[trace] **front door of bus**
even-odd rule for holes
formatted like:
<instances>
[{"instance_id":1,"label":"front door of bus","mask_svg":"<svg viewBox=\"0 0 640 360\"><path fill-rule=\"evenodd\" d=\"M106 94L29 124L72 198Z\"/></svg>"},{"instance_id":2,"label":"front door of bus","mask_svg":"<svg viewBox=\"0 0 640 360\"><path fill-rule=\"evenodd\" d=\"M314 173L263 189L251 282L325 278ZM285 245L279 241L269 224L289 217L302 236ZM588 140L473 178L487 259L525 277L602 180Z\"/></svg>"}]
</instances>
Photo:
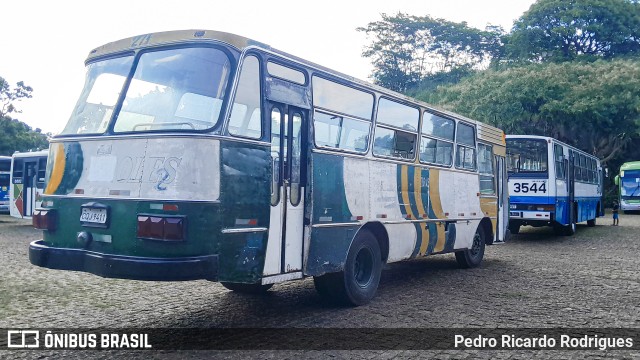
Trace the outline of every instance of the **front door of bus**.
<instances>
[{"instance_id":1,"label":"front door of bus","mask_svg":"<svg viewBox=\"0 0 640 360\"><path fill-rule=\"evenodd\" d=\"M304 173L303 150L304 133L303 128L306 121L306 111L289 105L272 102L268 102L268 109L271 122L271 155L273 167L271 190L271 211L268 241L264 271L264 276L288 273L299 273L302 269L304 220L304 185L302 180Z\"/></svg>"},{"instance_id":2,"label":"front door of bus","mask_svg":"<svg viewBox=\"0 0 640 360\"><path fill-rule=\"evenodd\" d=\"M31 217L33 213L35 203L37 195L36 185L37 183L37 161L24 161L24 174L23 199L23 207L21 212L23 217Z\"/></svg>"},{"instance_id":3,"label":"front door of bus","mask_svg":"<svg viewBox=\"0 0 640 360\"><path fill-rule=\"evenodd\" d=\"M495 155L497 187L497 199L498 205L497 224L496 226L497 230L496 242L507 241L506 234L509 218L508 182L504 156Z\"/></svg>"}]
</instances>

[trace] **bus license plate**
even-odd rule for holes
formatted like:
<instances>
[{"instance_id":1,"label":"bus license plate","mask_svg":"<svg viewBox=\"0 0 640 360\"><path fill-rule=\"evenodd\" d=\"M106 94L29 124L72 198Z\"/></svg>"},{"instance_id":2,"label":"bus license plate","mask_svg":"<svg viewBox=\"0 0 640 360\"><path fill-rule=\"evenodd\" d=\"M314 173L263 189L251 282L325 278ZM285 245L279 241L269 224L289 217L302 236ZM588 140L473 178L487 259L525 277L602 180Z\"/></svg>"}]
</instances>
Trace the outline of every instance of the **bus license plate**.
<instances>
[{"instance_id":1,"label":"bus license plate","mask_svg":"<svg viewBox=\"0 0 640 360\"><path fill-rule=\"evenodd\" d=\"M82 208L80 219L81 222L90 223L102 224L106 224L107 220L107 209L95 208Z\"/></svg>"}]
</instances>

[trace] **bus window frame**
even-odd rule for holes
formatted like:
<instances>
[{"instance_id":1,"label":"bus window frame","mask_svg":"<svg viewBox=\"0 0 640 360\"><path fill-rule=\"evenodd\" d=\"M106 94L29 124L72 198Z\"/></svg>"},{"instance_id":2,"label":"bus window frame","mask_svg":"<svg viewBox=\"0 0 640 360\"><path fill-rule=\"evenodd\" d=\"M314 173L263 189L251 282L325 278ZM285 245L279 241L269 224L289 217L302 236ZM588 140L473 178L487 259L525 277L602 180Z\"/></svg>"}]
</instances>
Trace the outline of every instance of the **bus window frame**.
<instances>
[{"instance_id":1,"label":"bus window frame","mask_svg":"<svg viewBox=\"0 0 640 360\"><path fill-rule=\"evenodd\" d=\"M285 62L279 61L280 59L275 57L271 57L264 60L265 65L264 74L269 76L275 78L295 84L307 87L309 84L309 77L306 72L289 65ZM273 64L299 73L304 76L304 80L302 83L280 76L272 74L269 70L269 64ZM261 77L264 79L266 76Z\"/></svg>"},{"instance_id":2,"label":"bus window frame","mask_svg":"<svg viewBox=\"0 0 640 360\"><path fill-rule=\"evenodd\" d=\"M349 154L362 155L366 155L369 151L371 147L371 129L373 124L369 121L358 118L348 115L340 113L336 111L329 110L325 108L317 107L313 107L312 111L312 115L309 120L310 126L313 130L313 133L311 135L313 138L313 143L315 148L330 151L340 152ZM346 118L350 120L354 120L363 123L367 123L369 127L368 133L367 146L364 151L351 150L349 149L324 145L318 145L316 142L315 113L318 112L328 115L338 116L344 120Z\"/></svg>"},{"instance_id":3,"label":"bus window frame","mask_svg":"<svg viewBox=\"0 0 640 360\"><path fill-rule=\"evenodd\" d=\"M478 173L478 169L477 156L478 154L477 145L478 147L477 129L474 124L463 121L456 121L456 126L454 146L455 146L454 153L453 164L457 170L469 172L474 173ZM458 150L460 146L466 149L471 149L475 152L473 157L474 161L474 167L475 168L471 169L464 167L464 162L460 165L457 164L458 154ZM460 132L460 125L468 126L473 130L473 135L474 145L472 146L463 143L459 143L458 139Z\"/></svg>"},{"instance_id":4,"label":"bus window frame","mask_svg":"<svg viewBox=\"0 0 640 360\"><path fill-rule=\"evenodd\" d=\"M405 102L385 95L380 95L374 105L375 111L375 118L373 122L372 141L371 151L373 156L378 158L391 159L406 162L415 162L419 151L420 137L420 130L422 113L422 109L414 104ZM400 156L375 154L375 141L378 127L394 131L396 135L400 132L407 134L414 135L415 137L413 143L413 158L405 158ZM380 102L383 100L407 107L417 111L417 115L416 129L412 131L408 129L401 128L388 123L379 121L380 107ZM397 142L397 136L394 137L394 149Z\"/></svg>"},{"instance_id":5,"label":"bus window frame","mask_svg":"<svg viewBox=\"0 0 640 360\"><path fill-rule=\"evenodd\" d=\"M235 72L231 90L233 93L228 97L229 105L223 105L222 117L223 116L221 133L231 137L241 139L253 141L270 141L271 133L271 114L265 115L265 104L263 93L266 70L263 68L265 61L259 52L255 51L243 53L238 60L237 68ZM242 68L246 59L251 56L253 56L258 60L259 84L260 121L261 129L260 128L261 134L259 138L233 134L229 131L229 127L233 110L233 104L235 104L235 100L240 83ZM264 120L266 115L268 121ZM227 109L224 107L226 106L230 107Z\"/></svg>"},{"instance_id":6,"label":"bus window frame","mask_svg":"<svg viewBox=\"0 0 640 360\"><path fill-rule=\"evenodd\" d=\"M431 109L421 110L421 120L419 125L420 129L419 134L420 139L419 140L418 159L421 164L426 164L440 167L449 169L453 168L455 160L456 143L455 138L456 140L457 123L456 119L449 118L437 113L430 110ZM436 162L432 162L424 161L420 158L420 154L421 146L425 139L430 140L436 140L436 157L437 155L437 142L440 141L445 142L451 145L451 150L450 159L451 161L449 165L441 164ZM425 134L423 130L425 119L425 115L427 113L449 121L453 122L453 139L448 139L430 134Z\"/></svg>"}]
</instances>

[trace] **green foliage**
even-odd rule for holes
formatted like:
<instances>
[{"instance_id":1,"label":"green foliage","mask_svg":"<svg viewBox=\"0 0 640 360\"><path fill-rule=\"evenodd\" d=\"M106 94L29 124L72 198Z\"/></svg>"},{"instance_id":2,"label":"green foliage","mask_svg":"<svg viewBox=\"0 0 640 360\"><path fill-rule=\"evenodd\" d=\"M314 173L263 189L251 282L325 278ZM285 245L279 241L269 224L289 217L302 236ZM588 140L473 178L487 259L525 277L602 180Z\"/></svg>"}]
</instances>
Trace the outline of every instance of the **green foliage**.
<instances>
[{"instance_id":1,"label":"green foliage","mask_svg":"<svg viewBox=\"0 0 640 360\"><path fill-rule=\"evenodd\" d=\"M33 90L30 86L25 85L22 81L18 82L15 87L11 89L9 84L4 78L0 77L0 117L4 117L9 115L13 113L20 113L20 111L15 107L15 103L25 98L30 98L33 96L31 94Z\"/></svg>"},{"instance_id":2,"label":"green foliage","mask_svg":"<svg viewBox=\"0 0 640 360\"><path fill-rule=\"evenodd\" d=\"M418 97L469 117L498 126L510 134L533 134L551 136L596 155L605 162L616 157L631 140L639 136L640 119L640 61L627 60L601 61L590 63L573 62L532 65L499 71L488 70L464 79L458 84L441 88L435 93L421 93Z\"/></svg>"},{"instance_id":3,"label":"green foliage","mask_svg":"<svg viewBox=\"0 0 640 360\"><path fill-rule=\"evenodd\" d=\"M48 137L52 134L43 134L40 129L33 129L23 122L7 117L2 117L0 120L0 155L10 155L17 151L21 152L45 149L49 146Z\"/></svg>"},{"instance_id":4,"label":"green foliage","mask_svg":"<svg viewBox=\"0 0 640 360\"><path fill-rule=\"evenodd\" d=\"M507 55L510 59L539 62L552 61L569 61L583 57L608 58L640 54L640 5L637 1L623 0L539 0L516 21L510 35L505 38Z\"/></svg>"},{"instance_id":5,"label":"green foliage","mask_svg":"<svg viewBox=\"0 0 640 360\"><path fill-rule=\"evenodd\" d=\"M17 151L21 152L44 149L48 148L48 137L52 134L42 134L41 129L33 129L25 123L12 118L8 115L21 112L15 107L15 103L25 98L31 98L32 88L25 85L22 81L17 83L15 88L11 89L8 83L0 76L0 155L10 155Z\"/></svg>"},{"instance_id":6,"label":"green foliage","mask_svg":"<svg viewBox=\"0 0 640 360\"><path fill-rule=\"evenodd\" d=\"M393 16L382 14L382 21L371 22L365 27L357 28L372 38L372 43L364 48L363 56L371 58L374 66L372 78L378 84L396 91L405 91L417 85L424 76L438 72L448 72L455 68L476 66L490 61L492 57L500 51L502 30L498 27L490 27L484 31L469 27L464 23L455 23L440 19L434 19L428 16L420 17L399 13Z\"/></svg>"}]
</instances>

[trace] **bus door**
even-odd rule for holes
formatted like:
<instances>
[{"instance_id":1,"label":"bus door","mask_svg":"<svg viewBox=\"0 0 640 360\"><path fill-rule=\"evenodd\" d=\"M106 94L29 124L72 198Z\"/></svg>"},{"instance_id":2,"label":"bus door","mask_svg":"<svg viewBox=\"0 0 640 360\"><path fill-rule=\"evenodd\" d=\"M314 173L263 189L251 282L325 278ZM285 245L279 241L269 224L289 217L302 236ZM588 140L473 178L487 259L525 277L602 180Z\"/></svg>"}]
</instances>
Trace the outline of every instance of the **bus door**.
<instances>
[{"instance_id":1,"label":"bus door","mask_svg":"<svg viewBox=\"0 0 640 360\"><path fill-rule=\"evenodd\" d=\"M268 241L264 272L264 276L296 272L301 272L303 260L304 206L304 182L305 172L304 151L306 138L302 129L306 129L307 111L287 104L272 102L267 102L268 115L271 122L271 154L272 162L271 211Z\"/></svg>"},{"instance_id":2,"label":"bus door","mask_svg":"<svg viewBox=\"0 0 640 360\"><path fill-rule=\"evenodd\" d=\"M495 155L497 187L497 201L498 205L497 222L496 226L497 232L496 242L500 242L507 241L506 235L506 231L508 227L509 217L508 183L504 157Z\"/></svg>"},{"instance_id":3,"label":"bus door","mask_svg":"<svg viewBox=\"0 0 640 360\"><path fill-rule=\"evenodd\" d=\"M570 225L577 221L576 217L575 200L575 162L580 158L576 156L574 152L570 150L569 153L569 157L567 169L568 169L567 176L568 211L567 218L567 225Z\"/></svg>"},{"instance_id":4,"label":"bus door","mask_svg":"<svg viewBox=\"0 0 640 360\"><path fill-rule=\"evenodd\" d=\"M31 159L24 159L24 168L23 177L24 181L23 194L23 202L22 217L31 217L33 212L37 194L36 183L37 185L37 177L38 173L37 168L38 163L37 159L29 160Z\"/></svg>"}]
</instances>

